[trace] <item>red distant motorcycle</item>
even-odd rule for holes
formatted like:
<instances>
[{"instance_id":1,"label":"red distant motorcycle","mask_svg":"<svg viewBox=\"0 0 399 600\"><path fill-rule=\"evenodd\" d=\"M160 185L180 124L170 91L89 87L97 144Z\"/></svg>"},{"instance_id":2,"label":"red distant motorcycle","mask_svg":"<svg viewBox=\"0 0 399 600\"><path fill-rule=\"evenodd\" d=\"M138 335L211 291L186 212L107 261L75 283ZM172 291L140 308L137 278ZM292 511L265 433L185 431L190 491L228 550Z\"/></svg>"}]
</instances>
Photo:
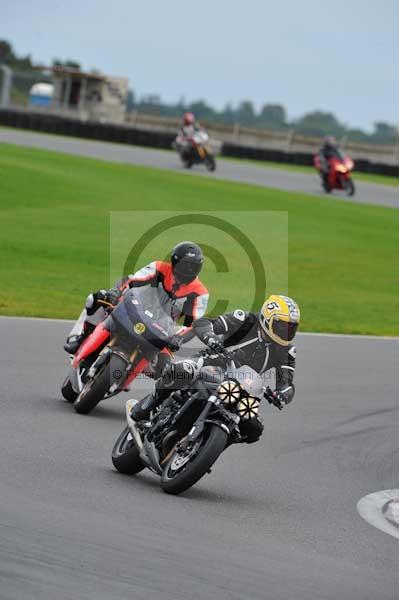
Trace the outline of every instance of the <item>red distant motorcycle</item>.
<instances>
[{"instance_id":1,"label":"red distant motorcycle","mask_svg":"<svg viewBox=\"0 0 399 600\"><path fill-rule=\"evenodd\" d=\"M316 154L314 157L314 165L320 175L324 192L328 193L335 189L345 191L348 196L353 196L355 192L355 186L351 176L351 173L354 167L354 161L348 156L343 156L342 158L335 156L328 160L329 169L328 174L324 173L321 166L320 155Z\"/></svg>"}]
</instances>

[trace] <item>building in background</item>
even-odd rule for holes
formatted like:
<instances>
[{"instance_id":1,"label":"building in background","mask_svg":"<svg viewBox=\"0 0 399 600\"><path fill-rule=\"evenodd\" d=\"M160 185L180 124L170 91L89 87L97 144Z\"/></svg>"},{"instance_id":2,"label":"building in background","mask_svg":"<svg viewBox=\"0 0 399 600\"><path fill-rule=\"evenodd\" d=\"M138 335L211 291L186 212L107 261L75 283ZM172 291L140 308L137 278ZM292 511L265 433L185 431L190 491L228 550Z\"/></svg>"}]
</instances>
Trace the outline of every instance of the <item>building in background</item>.
<instances>
[{"instance_id":1,"label":"building in background","mask_svg":"<svg viewBox=\"0 0 399 600\"><path fill-rule=\"evenodd\" d=\"M50 109L59 112L76 114L79 118L104 122L122 122L125 118L128 84L128 78L111 77L98 73L86 73L82 71L63 67L53 67L52 76L54 88Z\"/></svg>"}]
</instances>

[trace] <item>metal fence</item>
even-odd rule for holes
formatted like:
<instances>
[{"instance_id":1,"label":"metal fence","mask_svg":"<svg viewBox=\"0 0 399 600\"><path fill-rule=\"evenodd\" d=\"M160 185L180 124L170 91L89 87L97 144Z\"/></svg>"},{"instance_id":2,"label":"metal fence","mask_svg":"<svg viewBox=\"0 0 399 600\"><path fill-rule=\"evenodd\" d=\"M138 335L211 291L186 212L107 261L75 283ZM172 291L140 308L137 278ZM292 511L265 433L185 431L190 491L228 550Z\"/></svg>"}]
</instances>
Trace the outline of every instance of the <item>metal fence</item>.
<instances>
[{"instance_id":1,"label":"metal fence","mask_svg":"<svg viewBox=\"0 0 399 600\"><path fill-rule=\"evenodd\" d=\"M274 150L294 154L302 153L313 154L320 148L323 138L304 135L292 129L284 132L251 128L236 123L232 125L218 124L204 121L202 125L206 126L211 136L222 143L249 148L257 148L261 150ZM353 142L344 136L339 142L342 149L350 154L355 160L362 159L378 163L383 163L394 166L399 166L399 137L397 144L369 144ZM179 119L165 118L134 111L126 116L126 121L135 127L151 131L161 131L169 133L175 132L179 125Z\"/></svg>"}]
</instances>

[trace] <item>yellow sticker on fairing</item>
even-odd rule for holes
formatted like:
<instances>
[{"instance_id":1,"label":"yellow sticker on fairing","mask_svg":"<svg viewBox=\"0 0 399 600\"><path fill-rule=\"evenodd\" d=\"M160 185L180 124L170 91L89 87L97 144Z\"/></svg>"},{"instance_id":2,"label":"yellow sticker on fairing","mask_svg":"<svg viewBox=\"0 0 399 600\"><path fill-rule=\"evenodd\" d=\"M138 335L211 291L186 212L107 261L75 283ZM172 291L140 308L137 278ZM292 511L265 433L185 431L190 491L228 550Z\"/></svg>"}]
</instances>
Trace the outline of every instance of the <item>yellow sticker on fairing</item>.
<instances>
[{"instance_id":1,"label":"yellow sticker on fairing","mask_svg":"<svg viewBox=\"0 0 399 600\"><path fill-rule=\"evenodd\" d=\"M140 335L144 333L146 329L146 327L143 322L139 322L135 324L133 329L136 334Z\"/></svg>"}]
</instances>

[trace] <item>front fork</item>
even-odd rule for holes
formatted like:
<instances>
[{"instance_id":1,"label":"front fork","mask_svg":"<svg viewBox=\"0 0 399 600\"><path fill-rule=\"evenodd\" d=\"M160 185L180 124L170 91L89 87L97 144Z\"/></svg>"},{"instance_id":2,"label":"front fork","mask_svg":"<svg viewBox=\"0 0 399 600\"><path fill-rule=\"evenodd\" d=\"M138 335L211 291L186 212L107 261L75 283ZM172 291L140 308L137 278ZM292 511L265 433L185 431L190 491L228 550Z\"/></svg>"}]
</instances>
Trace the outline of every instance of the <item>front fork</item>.
<instances>
[{"instance_id":1,"label":"front fork","mask_svg":"<svg viewBox=\"0 0 399 600\"><path fill-rule=\"evenodd\" d=\"M142 357L137 347L129 357L124 353L114 348L115 342L115 337L110 342L101 352L90 368L87 375L87 379L93 379L100 368L107 362L111 363L113 355L122 358L126 365L126 378L121 372L121 381L113 383L109 391L109 396L113 395L122 389L126 389L130 384L145 368L148 364L148 360ZM77 389L75 391L82 391L84 385L81 379L80 368L79 364L75 369L72 365L72 371L74 371L74 377Z\"/></svg>"},{"instance_id":2,"label":"front fork","mask_svg":"<svg viewBox=\"0 0 399 600\"><path fill-rule=\"evenodd\" d=\"M203 433L206 422L207 423L213 424L225 431L228 435L230 437L237 428L240 421L239 416L225 410L220 404L220 400L215 395L211 395L208 399L207 403L188 434L181 443L179 447L183 452L190 448ZM214 407L218 408L217 418L216 417L209 417L209 414Z\"/></svg>"}]
</instances>

